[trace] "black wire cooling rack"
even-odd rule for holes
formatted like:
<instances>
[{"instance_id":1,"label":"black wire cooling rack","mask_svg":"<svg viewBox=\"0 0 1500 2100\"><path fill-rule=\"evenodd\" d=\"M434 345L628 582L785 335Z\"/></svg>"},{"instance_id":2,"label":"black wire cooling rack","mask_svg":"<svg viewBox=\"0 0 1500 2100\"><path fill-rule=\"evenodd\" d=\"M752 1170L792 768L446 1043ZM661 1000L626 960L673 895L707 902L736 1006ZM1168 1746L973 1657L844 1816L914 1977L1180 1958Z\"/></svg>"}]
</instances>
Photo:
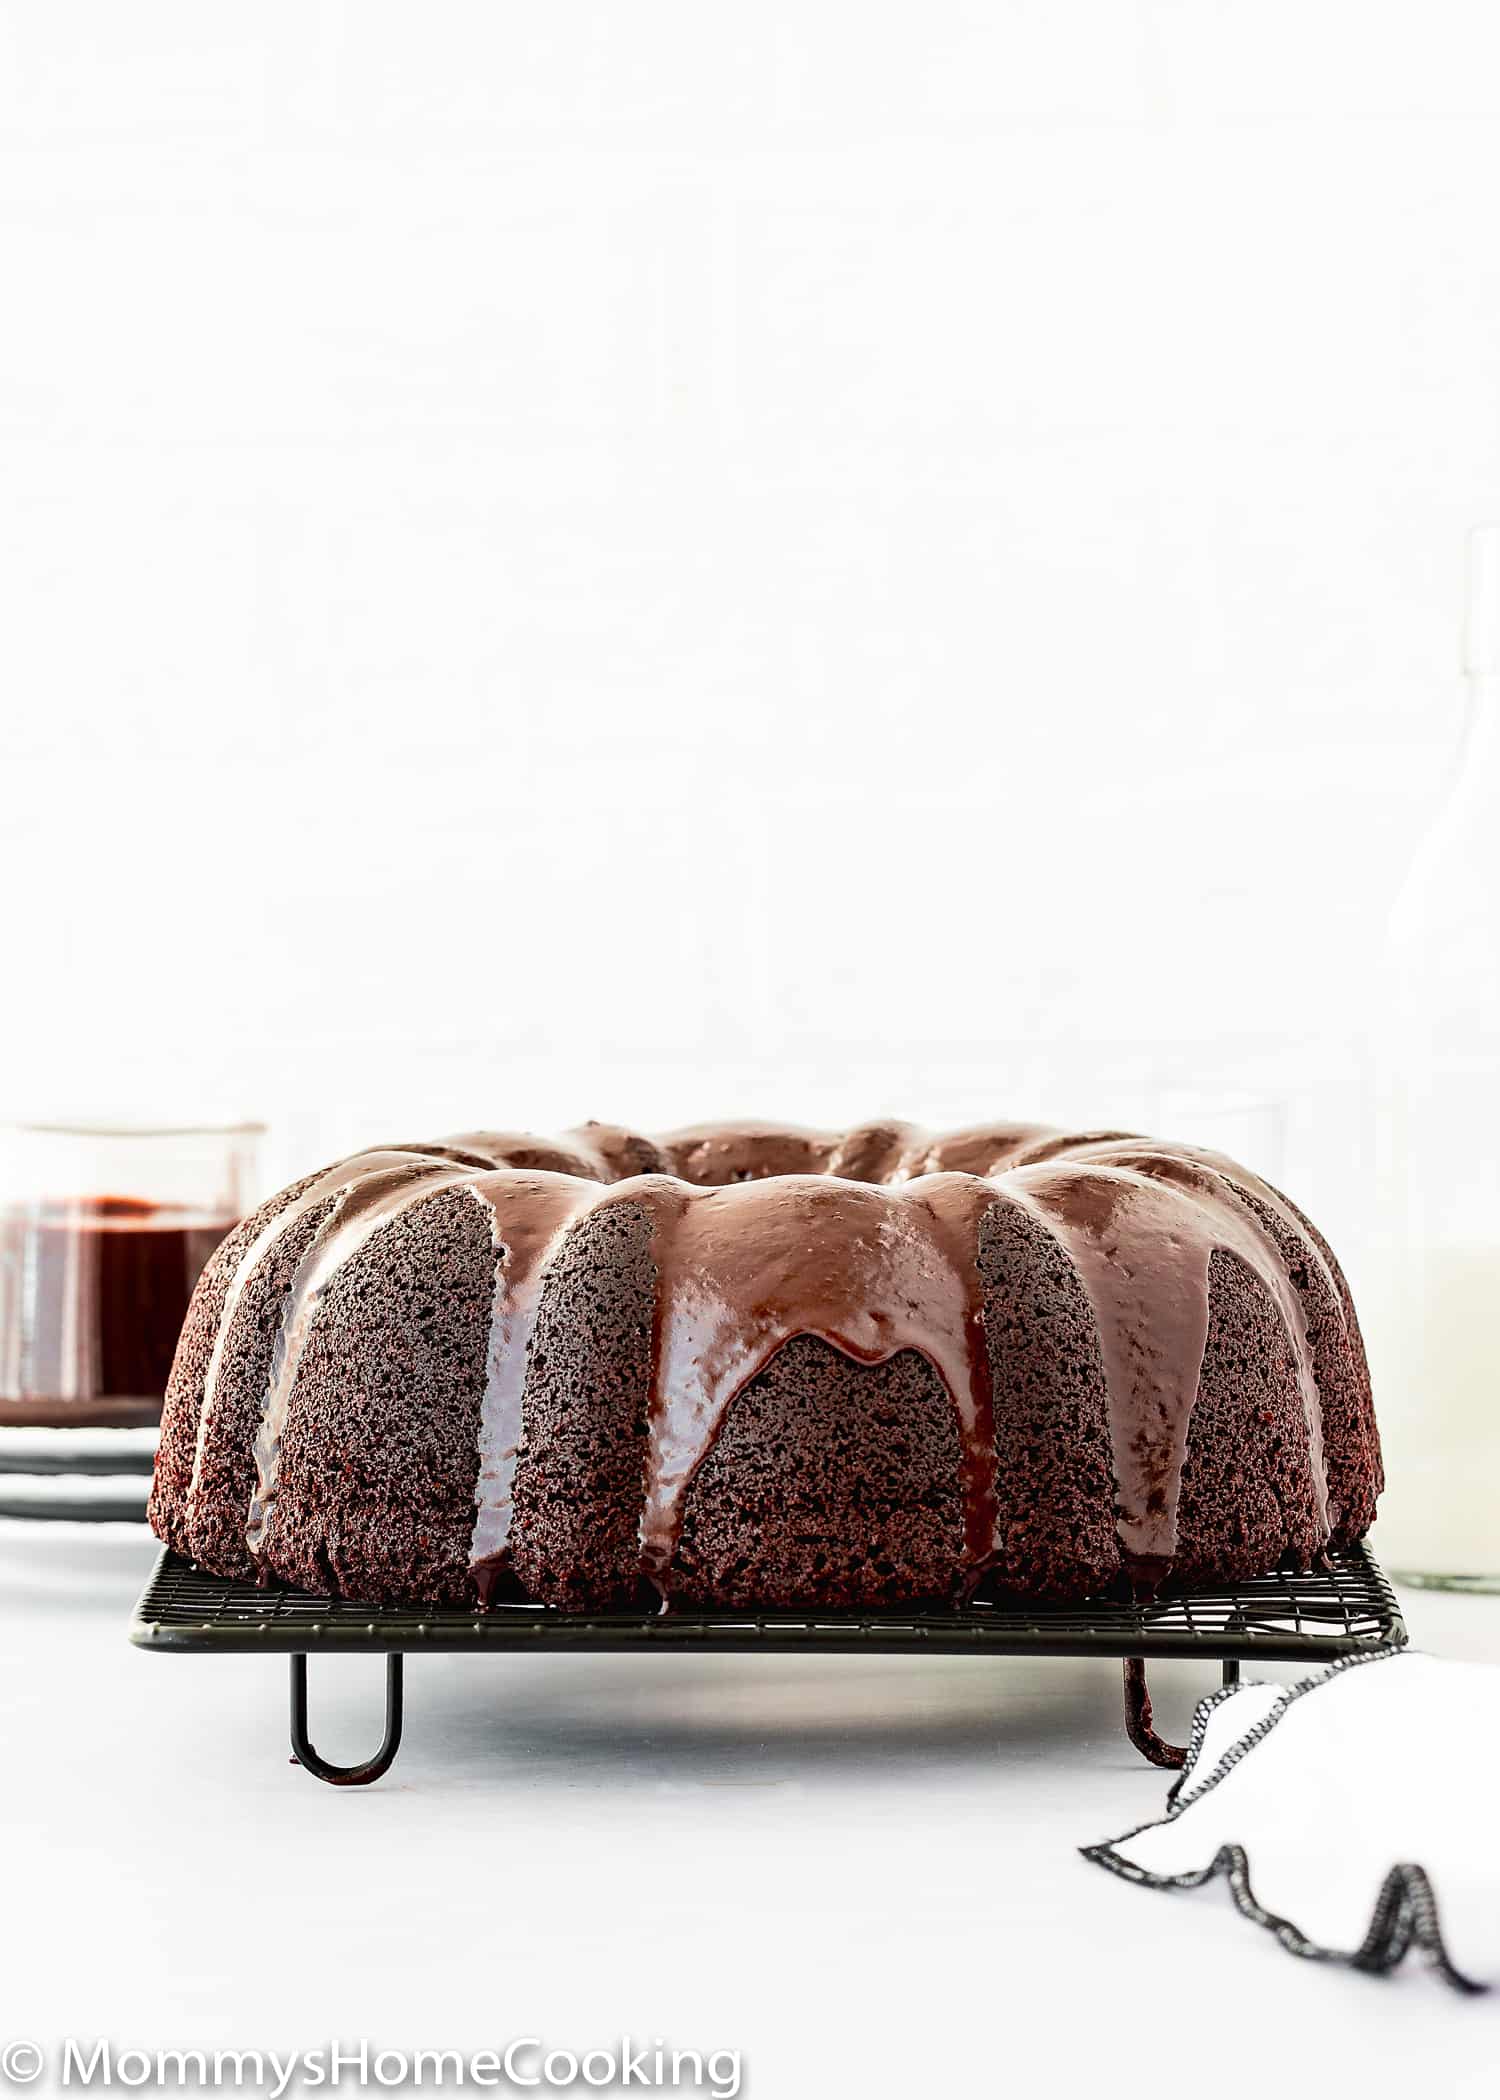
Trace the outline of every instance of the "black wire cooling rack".
<instances>
[{"instance_id":1,"label":"black wire cooling rack","mask_svg":"<svg viewBox=\"0 0 1500 2100\"><path fill-rule=\"evenodd\" d=\"M144 1649L177 1654L279 1653L291 1658L292 1742L297 1759L315 1775L337 1784L366 1784L388 1769L400 1745L403 1705L402 1658L412 1652L698 1651L1099 1656L1125 1660L1127 1733L1152 1762L1178 1764L1183 1754L1154 1734L1145 1682L1145 1659L1170 1657L1217 1661L1232 1684L1243 1660L1322 1662L1406 1644L1406 1629L1393 1591L1366 1546L1331 1551L1323 1567L1161 1595L1147 1602L1047 1605L982 1594L966 1607L890 1613L640 1611L576 1614L525 1603L499 1603L487 1611L406 1605L374 1606L213 1577L170 1552L163 1552L131 1622L131 1640ZM314 1652L373 1652L388 1657L386 1737L375 1757L356 1767L332 1766L312 1748L307 1727L307 1657Z\"/></svg>"}]
</instances>

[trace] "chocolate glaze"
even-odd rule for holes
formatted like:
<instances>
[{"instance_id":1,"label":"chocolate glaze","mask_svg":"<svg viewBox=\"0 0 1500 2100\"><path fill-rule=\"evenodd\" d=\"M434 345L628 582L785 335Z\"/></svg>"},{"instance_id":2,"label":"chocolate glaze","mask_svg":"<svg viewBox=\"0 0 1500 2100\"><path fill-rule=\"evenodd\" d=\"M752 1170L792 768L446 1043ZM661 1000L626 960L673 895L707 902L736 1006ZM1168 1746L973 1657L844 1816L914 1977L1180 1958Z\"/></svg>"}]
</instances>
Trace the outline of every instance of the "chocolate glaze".
<instances>
[{"instance_id":1,"label":"chocolate glaze","mask_svg":"<svg viewBox=\"0 0 1500 2100\"><path fill-rule=\"evenodd\" d=\"M21 1205L0 1212L0 1424L15 1426L147 1426L159 1418L176 1342L196 1282L208 1258L237 1220L200 1209L171 1207L128 1196L95 1196Z\"/></svg>"},{"instance_id":2,"label":"chocolate glaze","mask_svg":"<svg viewBox=\"0 0 1500 2100\"><path fill-rule=\"evenodd\" d=\"M1046 1162L1012 1168L1003 1180L1006 1193L1027 1206L1065 1246L1095 1311L1107 1379L1122 1565L1139 1586L1153 1588L1169 1571L1175 1555L1181 1472L1209 1323L1209 1264L1216 1250L1236 1254L1265 1286L1287 1325L1308 1424L1312 1472L1325 1538L1328 1534L1327 1484L1322 1451L1321 1415L1304 1312L1275 1245L1218 1172L1185 1156L1146 1151L1136 1140L1083 1145L1077 1156L1054 1149Z\"/></svg>"},{"instance_id":3,"label":"chocolate glaze","mask_svg":"<svg viewBox=\"0 0 1500 2100\"><path fill-rule=\"evenodd\" d=\"M513 1169L484 1175L470 1184L473 1195L487 1207L499 1256L486 1362L486 1381L481 1410L475 1520L470 1562L483 1600L488 1602L496 1579L506 1564L513 1511L513 1490L523 1431L523 1397L528 1352L540 1300L543 1269L569 1226L600 1201L605 1191L599 1184L563 1174Z\"/></svg>"},{"instance_id":4,"label":"chocolate glaze","mask_svg":"<svg viewBox=\"0 0 1500 2100\"><path fill-rule=\"evenodd\" d=\"M713 1187L783 1175L825 1175L839 1142L835 1134L751 1122L691 1126L660 1139L665 1171L696 1186Z\"/></svg>"},{"instance_id":5,"label":"chocolate glaze","mask_svg":"<svg viewBox=\"0 0 1500 2100\"><path fill-rule=\"evenodd\" d=\"M994 1204L1017 1202L1057 1241L1078 1275L1096 1318L1106 1379L1122 1564L1140 1587L1153 1587L1172 1567L1182 1464L1209 1326L1209 1262L1221 1251L1246 1264L1281 1317L1305 1409L1315 1489L1328 1534L1320 1404L1303 1306L1277 1246L1236 1190L1247 1189L1295 1231L1295 1214L1264 1182L1217 1155L1112 1132L1061 1133L1035 1124L1003 1123L936 1136L898 1122L876 1122L842 1133L751 1123L702 1125L655 1139L595 1122L556 1138L481 1131L435 1145L372 1151L320 1175L254 1241L231 1284L200 1420L200 1450L232 1310L257 1263L294 1220L335 1196L287 1295L265 1400L246 1542L258 1554L274 1516L280 1446L303 1346L331 1277L376 1232L427 1197L462 1184L488 1209L498 1258L481 1421L471 1565L485 1596L507 1560L515 1473L523 1445L526 1356L550 1259L574 1224L605 1202L641 1205L652 1219L656 1288L641 1537L641 1569L667 1598L688 1492L736 1398L793 1335L814 1335L863 1364L915 1349L935 1368L952 1400L964 1460L965 1589L976 1582L994 1554L996 1456L991 1378L975 1252L981 1220ZM1296 1244L1320 1267L1321 1254L1299 1230Z\"/></svg>"},{"instance_id":6,"label":"chocolate glaze","mask_svg":"<svg viewBox=\"0 0 1500 2100\"><path fill-rule=\"evenodd\" d=\"M641 1532L643 1571L666 1597L688 1490L737 1396L793 1335L816 1335L860 1363L874 1364L910 1347L927 1357L944 1381L957 1415L963 1456L966 1564L975 1581L994 1553L995 1453L991 1389L975 1243L979 1221L994 1191L968 1176L935 1175L889 1190L803 1173L746 1180L729 1187L692 1189L667 1179L624 1184L618 1196L647 1204L653 1214L658 1277L648 1459Z\"/></svg>"}]
</instances>

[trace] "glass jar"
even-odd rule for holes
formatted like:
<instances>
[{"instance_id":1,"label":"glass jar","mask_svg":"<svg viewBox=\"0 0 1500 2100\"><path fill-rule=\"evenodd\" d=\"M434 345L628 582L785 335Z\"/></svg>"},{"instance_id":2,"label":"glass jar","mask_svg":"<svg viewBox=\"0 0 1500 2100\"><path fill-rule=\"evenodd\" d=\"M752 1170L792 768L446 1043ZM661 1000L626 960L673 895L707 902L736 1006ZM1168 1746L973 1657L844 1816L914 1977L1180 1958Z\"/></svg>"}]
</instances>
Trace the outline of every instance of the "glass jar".
<instances>
[{"instance_id":1,"label":"glass jar","mask_svg":"<svg viewBox=\"0 0 1500 2100\"><path fill-rule=\"evenodd\" d=\"M255 1194L261 1124L175 1129L36 1124L0 1129L0 1426L129 1427L158 1420L175 1346L194 1283L211 1252L247 1209Z\"/></svg>"},{"instance_id":2,"label":"glass jar","mask_svg":"<svg viewBox=\"0 0 1500 2100\"><path fill-rule=\"evenodd\" d=\"M1370 1319L1377 1403L1388 1476L1374 1542L1390 1570L1404 1580L1458 1588L1500 1589L1500 1015L1500 526L1472 536L1465 655L1467 711L1459 762L1437 817L1417 853L1390 922L1384 1012L1374 1052L1380 1087L1384 1286Z\"/></svg>"}]
</instances>

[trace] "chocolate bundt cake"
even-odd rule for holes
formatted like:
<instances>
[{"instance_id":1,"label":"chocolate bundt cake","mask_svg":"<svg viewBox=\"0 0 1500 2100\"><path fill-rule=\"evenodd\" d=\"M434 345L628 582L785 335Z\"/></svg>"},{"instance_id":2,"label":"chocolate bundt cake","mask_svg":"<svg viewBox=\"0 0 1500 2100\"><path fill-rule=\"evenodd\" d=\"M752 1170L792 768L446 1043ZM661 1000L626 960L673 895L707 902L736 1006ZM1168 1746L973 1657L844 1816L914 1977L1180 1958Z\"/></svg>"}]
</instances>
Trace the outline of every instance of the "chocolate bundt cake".
<instances>
[{"instance_id":1,"label":"chocolate bundt cake","mask_svg":"<svg viewBox=\"0 0 1500 2100\"><path fill-rule=\"evenodd\" d=\"M290 1186L232 1232L203 1271L175 1358L149 1515L160 1537L214 1573L277 1579L362 1600L485 1601L519 1597L585 1610L659 1597L680 1606L876 1606L970 1597L979 1585L1051 1600L1265 1572L1365 1533L1383 1480L1363 1346L1345 1282L1324 1240L1285 1197L1220 1155L1131 1136L1003 1125L938 1136L890 1123L835 1134L734 1123L654 1139L593 1122L559 1139L488 1133L368 1151Z\"/></svg>"}]
</instances>

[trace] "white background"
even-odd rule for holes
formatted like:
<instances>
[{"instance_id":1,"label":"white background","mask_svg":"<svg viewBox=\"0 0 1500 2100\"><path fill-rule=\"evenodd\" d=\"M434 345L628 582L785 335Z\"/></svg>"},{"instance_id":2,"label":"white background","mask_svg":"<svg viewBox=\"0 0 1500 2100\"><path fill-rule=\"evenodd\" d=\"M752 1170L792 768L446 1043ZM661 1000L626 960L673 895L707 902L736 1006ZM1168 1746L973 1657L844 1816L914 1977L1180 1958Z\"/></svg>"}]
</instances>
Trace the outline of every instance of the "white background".
<instances>
[{"instance_id":1,"label":"white background","mask_svg":"<svg viewBox=\"0 0 1500 2100\"><path fill-rule=\"evenodd\" d=\"M1215 1140L1240 1116L1359 1273L1370 1189L1363 1076L1383 918L1456 738L1463 534L1500 510L1500 16L1483 0L1049 0L561 5L3 0L0 28L0 879L7 904L0 1113L266 1114L273 1180L370 1137L604 1116L656 1126L731 1112L843 1123L886 1109L947 1123L1006 1114L1159 1122ZM288 1944L285 1909L246 1895L251 1938ZM1132 1943L1149 1899L1095 1892ZM146 1901L153 1930L192 1912L172 1883ZM1297 1971L1299 2021L1328 1985ZM1060 1807L1047 1844L1089 1838ZM1341 1983L1338 2019L1373 2000ZM599 1786L587 1757L559 1786Z\"/></svg>"},{"instance_id":2,"label":"white background","mask_svg":"<svg viewBox=\"0 0 1500 2100\"><path fill-rule=\"evenodd\" d=\"M17 1021L0 1032L0 1097L11 1112L264 1113L276 1123L272 1179L363 1139L470 1125L762 1113L839 1123L886 1110L939 1121L1012 1113L1209 1125L1181 1095L1282 1101L1285 1173L1359 1268L1361 1120L1350 1087L1384 915L1456 737L1463 534L1500 510L1500 25L1486 4L1333 4L669 5L9 4L0 9L0 563L8 977Z\"/></svg>"}]
</instances>

